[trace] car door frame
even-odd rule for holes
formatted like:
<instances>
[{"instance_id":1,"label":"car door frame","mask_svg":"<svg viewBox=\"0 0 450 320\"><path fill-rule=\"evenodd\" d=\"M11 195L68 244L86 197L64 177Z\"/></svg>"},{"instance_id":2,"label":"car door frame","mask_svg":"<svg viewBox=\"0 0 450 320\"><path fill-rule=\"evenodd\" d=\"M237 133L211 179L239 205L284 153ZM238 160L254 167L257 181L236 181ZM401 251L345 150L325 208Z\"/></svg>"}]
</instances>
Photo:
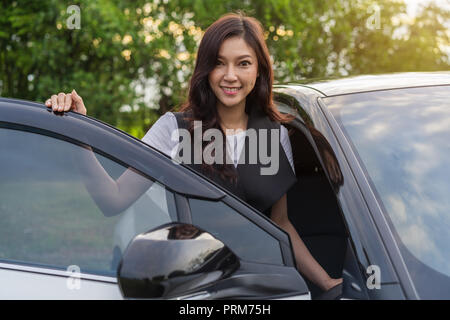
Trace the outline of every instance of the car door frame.
<instances>
[{"instance_id":1,"label":"car door frame","mask_svg":"<svg viewBox=\"0 0 450 320\"><path fill-rule=\"evenodd\" d=\"M349 232L349 248L353 251L348 253L347 257L356 259L357 266L353 265L349 267L354 271L359 269L359 276L368 281L369 275L367 271L370 266L379 266L382 272L381 281L381 289L360 288L356 283L346 283L344 278L344 287L350 291L358 287L358 291L370 299L419 299L399 250L385 219L355 156L334 118L321 100L327 96L323 93L307 86L297 85L280 85L275 90L275 99L295 110L302 122L311 125L325 137L335 153L339 163L345 182L336 194L336 198ZM316 156L321 159L320 153Z\"/></svg>"},{"instance_id":2,"label":"car door frame","mask_svg":"<svg viewBox=\"0 0 450 320\"><path fill-rule=\"evenodd\" d=\"M361 161L355 153L350 143L322 99L318 97L317 105L328 123L329 127L338 143L340 150L343 154L348 167L349 167L357 189L363 200L361 204L372 221L373 228L378 233L379 237L377 243L384 248L385 254L385 261L389 261L389 267L392 268L392 274L397 278L380 285L390 288L383 293L378 290L369 290L369 294L376 298L384 298L382 299L394 298L398 299L403 294L404 298L415 300L420 299L405 263L395 238L384 213L383 206L379 201L374 190L360 161ZM373 90L377 92L383 90Z\"/></svg>"},{"instance_id":3,"label":"car door frame","mask_svg":"<svg viewBox=\"0 0 450 320\"><path fill-rule=\"evenodd\" d=\"M279 242L284 266L295 268L295 264L291 241L287 233L276 225L261 213L210 180L202 176L190 168L175 162L166 155L128 134L96 119L73 112L55 115L50 109L38 103L14 99L0 98L0 127L29 131L50 136L85 147L90 146L94 151L123 165L132 167L151 179L159 182L174 193L179 222L192 223L188 197L217 201L222 201L269 234ZM25 271L61 277L64 276L64 271L33 265L26 266L7 262L10 269ZM81 279L111 283L117 283L117 278L100 276L83 273L79 275ZM0 265L0 269L7 267ZM299 272L298 277L302 278ZM164 171L164 176L160 173ZM60 117L57 121L56 116Z\"/></svg>"}]
</instances>

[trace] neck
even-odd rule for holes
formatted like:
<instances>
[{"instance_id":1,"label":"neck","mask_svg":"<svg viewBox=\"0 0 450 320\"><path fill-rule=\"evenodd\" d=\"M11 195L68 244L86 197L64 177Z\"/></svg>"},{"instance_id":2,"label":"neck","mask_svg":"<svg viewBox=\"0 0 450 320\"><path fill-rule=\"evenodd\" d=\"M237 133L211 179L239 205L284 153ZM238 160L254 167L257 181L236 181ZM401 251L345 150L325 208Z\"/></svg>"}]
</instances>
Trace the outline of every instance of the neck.
<instances>
[{"instance_id":1,"label":"neck","mask_svg":"<svg viewBox=\"0 0 450 320\"><path fill-rule=\"evenodd\" d=\"M245 112L245 104L241 105L243 106L227 107L221 105L217 105L217 110L220 118L220 122L224 130L229 129L241 129L246 130L247 122L247 115Z\"/></svg>"}]
</instances>

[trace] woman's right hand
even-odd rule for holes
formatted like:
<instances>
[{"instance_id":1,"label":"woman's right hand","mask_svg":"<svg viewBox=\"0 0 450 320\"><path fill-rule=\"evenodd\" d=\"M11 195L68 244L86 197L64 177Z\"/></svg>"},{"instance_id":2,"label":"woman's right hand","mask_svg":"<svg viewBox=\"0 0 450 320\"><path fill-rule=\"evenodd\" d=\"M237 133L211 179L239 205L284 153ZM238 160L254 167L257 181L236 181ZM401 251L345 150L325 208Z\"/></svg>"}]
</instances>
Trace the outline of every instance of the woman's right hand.
<instances>
[{"instance_id":1,"label":"woman's right hand","mask_svg":"<svg viewBox=\"0 0 450 320\"><path fill-rule=\"evenodd\" d=\"M74 111L86 115L87 111L82 99L74 89L71 93L66 94L61 92L57 95L52 95L50 99L45 102L45 105L50 108L55 112L61 112Z\"/></svg>"}]
</instances>

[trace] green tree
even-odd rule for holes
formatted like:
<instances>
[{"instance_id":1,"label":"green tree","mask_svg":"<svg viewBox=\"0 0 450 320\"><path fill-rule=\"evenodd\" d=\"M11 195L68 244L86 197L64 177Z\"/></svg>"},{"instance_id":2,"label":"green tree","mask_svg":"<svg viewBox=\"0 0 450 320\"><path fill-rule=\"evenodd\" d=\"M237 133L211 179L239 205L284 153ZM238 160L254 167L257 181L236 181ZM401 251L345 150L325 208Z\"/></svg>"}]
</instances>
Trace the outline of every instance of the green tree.
<instances>
[{"instance_id":1,"label":"green tree","mask_svg":"<svg viewBox=\"0 0 450 320\"><path fill-rule=\"evenodd\" d=\"M351 66L349 72L353 74L413 71L427 71L450 70L450 58L444 48L450 48L450 41L448 27L450 20L450 11L441 9L432 3L425 7L413 21L404 15L404 8L392 10L388 2L380 11L381 18L380 29L371 29L355 26L358 30L357 35L353 39L348 56L348 61Z\"/></svg>"},{"instance_id":2,"label":"green tree","mask_svg":"<svg viewBox=\"0 0 450 320\"><path fill-rule=\"evenodd\" d=\"M189 79L193 70L197 47L204 31L210 24L225 13L239 10L260 20L266 32L265 36L274 64L276 83L344 75L404 71L448 70L450 66L448 53L444 49L450 47L448 28L450 12L430 4L413 22L400 19L407 9L403 1L393 0L198 0L100 0L96 1L80 0L76 3L80 7L81 29L68 29L67 19L73 14L66 11L70 4L55 0L18 0L14 1L0 0L0 95L43 102L51 93L68 92L75 88L84 99L90 115L123 129L140 138L160 115L180 105L186 98Z\"/></svg>"},{"instance_id":3,"label":"green tree","mask_svg":"<svg viewBox=\"0 0 450 320\"><path fill-rule=\"evenodd\" d=\"M70 92L74 87L83 97L91 115L114 125L122 125L126 128L131 128L130 124L139 128L134 134L142 135L143 127L149 127L151 121L157 118L158 105L155 109L139 108L138 97L133 86L139 78L168 71L166 60L156 54L162 48L170 46L170 39L161 33L150 41L145 32L142 21L145 16L151 18L158 15L158 5L151 4L142 9L145 5L144 1L82 1L78 3L81 13L81 29L69 29L67 23L71 13L67 11L68 5L56 0L26 1L0 1L0 65L1 95L39 101L44 101L51 93ZM129 114L120 112L122 105L132 104L134 108Z\"/></svg>"}]
</instances>

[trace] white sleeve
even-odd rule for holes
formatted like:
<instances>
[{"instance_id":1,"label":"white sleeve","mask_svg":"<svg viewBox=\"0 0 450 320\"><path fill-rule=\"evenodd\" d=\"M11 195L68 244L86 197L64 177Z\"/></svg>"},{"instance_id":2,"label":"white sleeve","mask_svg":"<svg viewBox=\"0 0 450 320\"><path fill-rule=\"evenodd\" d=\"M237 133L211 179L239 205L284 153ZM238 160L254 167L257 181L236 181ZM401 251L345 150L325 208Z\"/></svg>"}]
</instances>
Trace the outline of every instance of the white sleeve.
<instances>
[{"instance_id":1,"label":"white sleeve","mask_svg":"<svg viewBox=\"0 0 450 320\"><path fill-rule=\"evenodd\" d=\"M281 130L280 131L280 141L288 160L295 175L295 170L293 161L293 157L291 145L289 137L287 128L282 125L280 125Z\"/></svg>"},{"instance_id":2,"label":"white sleeve","mask_svg":"<svg viewBox=\"0 0 450 320\"><path fill-rule=\"evenodd\" d=\"M167 112L157 120L152 126L142 139L142 141L157 149L163 153L171 157L174 149L176 148L179 142L178 131L178 126L175 115L171 112Z\"/></svg>"}]
</instances>

